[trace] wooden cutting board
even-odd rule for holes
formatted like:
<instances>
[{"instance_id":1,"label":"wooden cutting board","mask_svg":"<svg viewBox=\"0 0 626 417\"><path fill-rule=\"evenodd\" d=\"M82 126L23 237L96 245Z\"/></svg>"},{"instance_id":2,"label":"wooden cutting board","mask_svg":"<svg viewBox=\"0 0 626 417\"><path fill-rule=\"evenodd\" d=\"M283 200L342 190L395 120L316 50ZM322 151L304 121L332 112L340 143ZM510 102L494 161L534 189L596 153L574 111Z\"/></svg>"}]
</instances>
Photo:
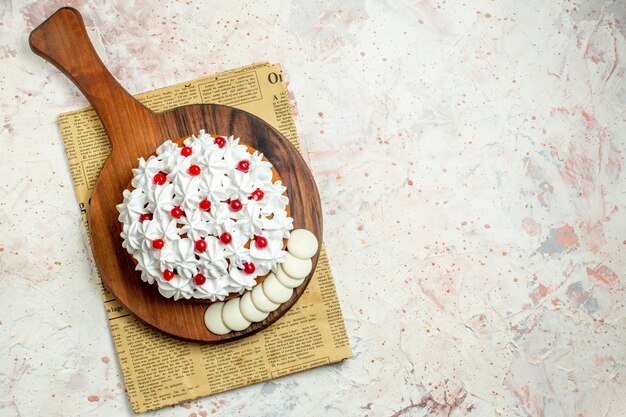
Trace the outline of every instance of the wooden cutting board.
<instances>
[{"instance_id":1,"label":"wooden cutting board","mask_svg":"<svg viewBox=\"0 0 626 417\"><path fill-rule=\"evenodd\" d=\"M94 108L103 124L112 146L112 153L106 161L94 187L90 208L89 227L93 254L104 283L124 306L141 321L167 334L187 340L203 342L222 342L249 335L266 327L286 313L303 293L311 278L312 272L294 292L292 297L263 321L253 324L244 331L218 336L208 331L204 323L205 304L163 298L155 287L142 282L131 257L122 246L121 231L116 205L122 202L122 192L132 179L132 168L137 166L139 157L148 158L162 142L199 133L201 129L224 136L241 137L244 143L262 152L278 171L286 187L295 229L303 228L312 232L322 243L322 214L318 191L311 173L300 154L282 134L265 122L252 114L232 107L213 104L183 106L160 113L153 112L134 99L110 74L96 53L89 39L80 12L65 6L32 31L29 41L33 51L56 66L78 86ZM319 252L313 257L313 272L318 260Z\"/></svg>"}]
</instances>

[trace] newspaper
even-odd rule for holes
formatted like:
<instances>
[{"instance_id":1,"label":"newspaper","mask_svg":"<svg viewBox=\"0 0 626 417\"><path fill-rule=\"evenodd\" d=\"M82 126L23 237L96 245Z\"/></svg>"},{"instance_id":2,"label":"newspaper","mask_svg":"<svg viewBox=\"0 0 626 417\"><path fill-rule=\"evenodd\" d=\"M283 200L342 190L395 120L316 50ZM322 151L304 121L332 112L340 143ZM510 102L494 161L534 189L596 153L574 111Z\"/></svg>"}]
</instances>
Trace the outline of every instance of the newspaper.
<instances>
[{"instance_id":1,"label":"newspaper","mask_svg":"<svg viewBox=\"0 0 626 417\"><path fill-rule=\"evenodd\" d=\"M137 413L148 411L324 365L340 361L352 355L324 245L323 244L315 273L303 296L282 318L266 329L247 338L217 345L186 342L169 337L144 325L134 318L103 285L102 294L114 342L132 409ZM299 149L299 143L280 66L267 63L259 63L245 67L137 95L139 100L154 111L161 111L174 107L197 103L215 103L233 106L255 114L279 130ZM86 227L92 189L103 163L110 153L111 147L99 118L91 108L60 114L60 125L77 197Z\"/></svg>"}]
</instances>

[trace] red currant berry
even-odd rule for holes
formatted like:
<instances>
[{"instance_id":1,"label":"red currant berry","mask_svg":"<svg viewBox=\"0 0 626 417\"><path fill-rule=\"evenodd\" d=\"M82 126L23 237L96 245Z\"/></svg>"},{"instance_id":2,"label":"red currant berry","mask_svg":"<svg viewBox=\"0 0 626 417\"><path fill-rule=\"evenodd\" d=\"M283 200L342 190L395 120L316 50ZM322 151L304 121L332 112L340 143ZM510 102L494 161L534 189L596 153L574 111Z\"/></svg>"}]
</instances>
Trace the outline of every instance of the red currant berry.
<instances>
[{"instance_id":1,"label":"red currant berry","mask_svg":"<svg viewBox=\"0 0 626 417\"><path fill-rule=\"evenodd\" d=\"M164 277L165 281L169 281L173 279L174 275L175 275L174 272L173 272L169 270L165 270L164 272L163 270L163 279Z\"/></svg>"},{"instance_id":2,"label":"red currant berry","mask_svg":"<svg viewBox=\"0 0 626 417\"><path fill-rule=\"evenodd\" d=\"M209 211L211 208L211 203L209 200L205 199L199 202L199 208L204 211Z\"/></svg>"},{"instance_id":3,"label":"red currant berry","mask_svg":"<svg viewBox=\"0 0 626 417\"><path fill-rule=\"evenodd\" d=\"M201 172L201 168L197 165L191 165L188 169L188 173L193 176L196 176L200 174Z\"/></svg>"},{"instance_id":4,"label":"red currant berry","mask_svg":"<svg viewBox=\"0 0 626 417\"><path fill-rule=\"evenodd\" d=\"M202 274L198 274L194 276L194 282L198 285L203 285L206 281L206 277Z\"/></svg>"},{"instance_id":5,"label":"red currant berry","mask_svg":"<svg viewBox=\"0 0 626 417\"><path fill-rule=\"evenodd\" d=\"M165 241L162 239L156 239L152 241L152 247L155 249L159 250L163 248L165 244Z\"/></svg>"},{"instance_id":6,"label":"red currant berry","mask_svg":"<svg viewBox=\"0 0 626 417\"><path fill-rule=\"evenodd\" d=\"M231 200L229 204L231 211L237 212L241 210L243 206L243 204L238 200Z\"/></svg>"},{"instance_id":7,"label":"red currant berry","mask_svg":"<svg viewBox=\"0 0 626 417\"><path fill-rule=\"evenodd\" d=\"M255 246L259 249L263 249L267 247L268 243L267 239L265 237L259 236L255 238Z\"/></svg>"},{"instance_id":8,"label":"red currant berry","mask_svg":"<svg viewBox=\"0 0 626 417\"><path fill-rule=\"evenodd\" d=\"M181 149L180 154L185 157L187 157L191 155L192 153L192 148L188 146L186 146Z\"/></svg>"},{"instance_id":9,"label":"red currant berry","mask_svg":"<svg viewBox=\"0 0 626 417\"><path fill-rule=\"evenodd\" d=\"M232 236L230 233L226 232L225 232L220 235L220 241L224 244L229 244L232 240Z\"/></svg>"},{"instance_id":10,"label":"red currant berry","mask_svg":"<svg viewBox=\"0 0 626 417\"><path fill-rule=\"evenodd\" d=\"M153 180L154 184L159 185L164 185L167 180L167 178L165 174L161 172L158 172L153 178Z\"/></svg>"},{"instance_id":11,"label":"red currant berry","mask_svg":"<svg viewBox=\"0 0 626 417\"><path fill-rule=\"evenodd\" d=\"M146 220L152 220L152 214L150 213L144 213L140 215L139 221L142 222Z\"/></svg>"},{"instance_id":12,"label":"red currant berry","mask_svg":"<svg viewBox=\"0 0 626 417\"><path fill-rule=\"evenodd\" d=\"M221 137L216 137L218 138L215 138L214 142L219 148L223 148L225 146L226 142L225 138Z\"/></svg>"},{"instance_id":13,"label":"red currant berry","mask_svg":"<svg viewBox=\"0 0 626 417\"><path fill-rule=\"evenodd\" d=\"M251 194L250 198L253 200L258 201L264 198L264 193L261 189L257 189Z\"/></svg>"},{"instance_id":14,"label":"red currant berry","mask_svg":"<svg viewBox=\"0 0 626 417\"><path fill-rule=\"evenodd\" d=\"M195 243L195 249L196 251L201 253L206 251L207 247L207 244L205 240L201 239L202 240L197 240Z\"/></svg>"},{"instance_id":15,"label":"red currant berry","mask_svg":"<svg viewBox=\"0 0 626 417\"><path fill-rule=\"evenodd\" d=\"M245 273L250 274L254 273L255 269L256 269L254 264L251 262L245 262L243 263L244 267L244 271Z\"/></svg>"},{"instance_id":16,"label":"red currant berry","mask_svg":"<svg viewBox=\"0 0 626 417\"><path fill-rule=\"evenodd\" d=\"M237 169L243 172L247 172L248 171L250 166L250 162L246 160L243 160L239 162L237 166Z\"/></svg>"},{"instance_id":17,"label":"red currant berry","mask_svg":"<svg viewBox=\"0 0 626 417\"><path fill-rule=\"evenodd\" d=\"M171 214L173 218L178 219L182 217L184 213L182 209L179 207L175 207L171 210Z\"/></svg>"}]
</instances>

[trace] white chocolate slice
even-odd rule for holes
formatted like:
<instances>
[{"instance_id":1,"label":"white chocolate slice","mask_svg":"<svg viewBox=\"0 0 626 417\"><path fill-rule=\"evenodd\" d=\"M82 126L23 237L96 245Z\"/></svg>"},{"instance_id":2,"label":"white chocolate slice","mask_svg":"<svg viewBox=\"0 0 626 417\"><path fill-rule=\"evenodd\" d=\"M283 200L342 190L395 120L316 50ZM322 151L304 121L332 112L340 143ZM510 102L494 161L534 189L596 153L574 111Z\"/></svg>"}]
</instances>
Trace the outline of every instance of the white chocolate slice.
<instances>
[{"instance_id":1,"label":"white chocolate slice","mask_svg":"<svg viewBox=\"0 0 626 417\"><path fill-rule=\"evenodd\" d=\"M286 287L280 283L274 274L270 274L262 283L263 291L267 298L273 302L279 304L286 302L291 296L293 292L293 289Z\"/></svg>"},{"instance_id":2,"label":"white chocolate slice","mask_svg":"<svg viewBox=\"0 0 626 417\"><path fill-rule=\"evenodd\" d=\"M304 281L304 279L295 279L290 277L285 273L280 265L279 265L276 273L276 277L281 284L288 288L295 288L301 285Z\"/></svg>"},{"instance_id":3,"label":"white chocolate slice","mask_svg":"<svg viewBox=\"0 0 626 417\"><path fill-rule=\"evenodd\" d=\"M222 311L224 306L224 302L213 302L207 309L204 316L204 321L206 326L209 331L217 335L223 335L228 333L232 331L223 323L222 317Z\"/></svg>"},{"instance_id":4,"label":"white chocolate slice","mask_svg":"<svg viewBox=\"0 0 626 417\"><path fill-rule=\"evenodd\" d=\"M290 236L287 245L288 252L300 259L308 259L313 257L317 253L318 247L318 241L313 233L305 229L296 229L290 233Z\"/></svg>"},{"instance_id":5,"label":"white chocolate slice","mask_svg":"<svg viewBox=\"0 0 626 417\"><path fill-rule=\"evenodd\" d=\"M239 305L240 301L240 297L237 297L230 300L225 303L222 312L222 318L225 325L229 328L235 331L240 331L245 329L250 326L251 322L245 319L241 312Z\"/></svg>"},{"instance_id":6,"label":"white chocolate slice","mask_svg":"<svg viewBox=\"0 0 626 417\"><path fill-rule=\"evenodd\" d=\"M271 312L275 310L279 307L279 304L274 303L268 299L264 293L262 288L262 284L260 285L256 285L253 289L251 293L251 297L254 305L257 309L267 313Z\"/></svg>"},{"instance_id":7,"label":"white chocolate slice","mask_svg":"<svg viewBox=\"0 0 626 417\"><path fill-rule=\"evenodd\" d=\"M259 322L264 320L269 314L268 312L264 312L258 309L254 304L252 300L251 292L246 292L241 298L239 305L242 314L245 319L251 322Z\"/></svg>"},{"instance_id":8,"label":"white chocolate slice","mask_svg":"<svg viewBox=\"0 0 626 417\"><path fill-rule=\"evenodd\" d=\"M300 259L294 256L289 253L288 252L285 258L285 262L281 265L285 273L292 278L297 279L302 279L306 277L311 271L312 267L312 263L311 259Z\"/></svg>"}]
</instances>

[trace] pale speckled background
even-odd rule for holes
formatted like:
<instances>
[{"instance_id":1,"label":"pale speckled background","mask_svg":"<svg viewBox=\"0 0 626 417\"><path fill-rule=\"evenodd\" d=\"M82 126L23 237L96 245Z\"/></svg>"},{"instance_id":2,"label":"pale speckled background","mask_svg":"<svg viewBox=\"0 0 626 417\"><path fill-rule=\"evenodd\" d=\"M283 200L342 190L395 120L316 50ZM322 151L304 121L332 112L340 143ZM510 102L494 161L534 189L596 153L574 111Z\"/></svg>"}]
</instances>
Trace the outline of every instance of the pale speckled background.
<instances>
[{"instance_id":1,"label":"pale speckled background","mask_svg":"<svg viewBox=\"0 0 626 417\"><path fill-rule=\"evenodd\" d=\"M28 50L27 33L62 4L70 4L83 11L91 37L114 75L132 92L140 92L263 60L282 63L287 74L305 155L318 182L323 202L326 241L355 357L346 362L149 413L156 416L204 417L208 415L387 416L547 416L597 417L626 415L626 345L625 312L626 240L624 154L626 150L626 3L622 1L342 1L326 2L126 1L0 1L0 346L0 416L131 415L118 368L57 125L57 114L87 105L77 89L54 68Z\"/></svg>"}]
</instances>

